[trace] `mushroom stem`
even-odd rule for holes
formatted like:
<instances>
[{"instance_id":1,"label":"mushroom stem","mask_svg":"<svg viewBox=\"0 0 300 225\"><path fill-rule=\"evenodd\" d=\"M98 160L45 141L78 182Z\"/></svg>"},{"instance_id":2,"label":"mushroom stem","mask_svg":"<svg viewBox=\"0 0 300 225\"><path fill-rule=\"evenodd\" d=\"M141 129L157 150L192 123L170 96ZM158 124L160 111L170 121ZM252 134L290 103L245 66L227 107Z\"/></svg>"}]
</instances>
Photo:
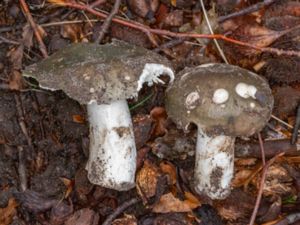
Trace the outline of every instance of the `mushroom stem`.
<instances>
[{"instance_id":1,"label":"mushroom stem","mask_svg":"<svg viewBox=\"0 0 300 225\"><path fill-rule=\"evenodd\" d=\"M88 172L88 178L91 183L120 191L130 190L135 184L136 156L136 150L131 117L126 100L120 100L110 103L112 104L103 104L99 105L94 101L87 105L90 128L90 150L89 159L86 168Z\"/></svg>"},{"instance_id":2,"label":"mushroom stem","mask_svg":"<svg viewBox=\"0 0 300 225\"><path fill-rule=\"evenodd\" d=\"M196 152L196 159L194 177L195 175L195 188L197 192L202 192L209 196L210 198L215 199L223 199L227 197L230 192L230 184L233 176L234 168L234 147L235 137L228 136L222 135L208 135L205 131L198 127L197 141Z\"/></svg>"}]
</instances>

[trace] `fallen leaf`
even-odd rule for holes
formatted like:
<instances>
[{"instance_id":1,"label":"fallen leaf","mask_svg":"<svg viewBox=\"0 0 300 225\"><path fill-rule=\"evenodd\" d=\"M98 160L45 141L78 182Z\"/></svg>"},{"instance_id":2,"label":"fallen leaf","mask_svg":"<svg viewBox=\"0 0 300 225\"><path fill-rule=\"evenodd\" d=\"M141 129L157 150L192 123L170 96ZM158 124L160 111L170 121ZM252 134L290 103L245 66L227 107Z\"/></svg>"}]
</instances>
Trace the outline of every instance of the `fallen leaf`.
<instances>
[{"instance_id":1,"label":"fallen leaf","mask_svg":"<svg viewBox=\"0 0 300 225\"><path fill-rule=\"evenodd\" d=\"M183 10L175 10L167 14L162 22L163 22L164 26L178 27L183 25Z\"/></svg>"},{"instance_id":2,"label":"fallen leaf","mask_svg":"<svg viewBox=\"0 0 300 225\"><path fill-rule=\"evenodd\" d=\"M177 176L176 173L176 167L170 162L166 161L162 161L159 166L160 166L161 171L164 173L169 175L170 182L172 185L176 184L176 180Z\"/></svg>"},{"instance_id":3,"label":"fallen leaf","mask_svg":"<svg viewBox=\"0 0 300 225\"><path fill-rule=\"evenodd\" d=\"M154 16L159 6L159 0L127 0L127 3L131 11L137 15L141 17L151 21L155 19Z\"/></svg>"},{"instance_id":4,"label":"fallen leaf","mask_svg":"<svg viewBox=\"0 0 300 225\"><path fill-rule=\"evenodd\" d=\"M137 175L136 181L137 185L137 191L145 203L150 197L151 197L155 196L157 187L158 179L160 175L159 168L147 160L144 162L144 166L140 170Z\"/></svg>"},{"instance_id":5,"label":"fallen leaf","mask_svg":"<svg viewBox=\"0 0 300 225\"><path fill-rule=\"evenodd\" d=\"M22 63L24 47L23 45L19 45L17 48L13 48L12 50L7 53L9 54L7 54L14 70L21 70L22 68Z\"/></svg>"},{"instance_id":6,"label":"fallen leaf","mask_svg":"<svg viewBox=\"0 0 300 225\"><path fill-rule=\"evenodd\" d=\"M3 225L7 225L11 224L13 217L16 215L17 211L16 209L18 205L15 199L14 198L10 198L8 202L8 203L7 207L4 208L0 208L0 224Z\"/></svg>"},{"instance_id":7,"label":"fallen leaf","mask_svg":"<svg viewBox=\"0 0 300 225\"><path fill-rule=\"evenodd\" d=\"M197 207L201 206L201 203L196 196L195 196L190 192L184 192L185 199L184 202L189 205L191 209L197 208Z\"/></svg>"},{"instance_id":8,"label":"fallen leaf","mask_svg":"<svg viewBox=\"0 0 300 225\"><path fill-rule=\"evenodd\" d=\"M176 5L177 1L175 0L171 0L171 5L175 7L176 7Z\"/></svg>"},{"instance_id":9,"label":"fallen leaf","mask_svg":"<svg viewBox=\"0 0 300 225\"><path fill-rule=\"evenodd\" d=\"M253 172L252 170L248 169L244 169L242 170L241 170L236 173L232 182L232 186L235 187L239 187L243 186L248 179L251 175Z\"/></svg>"},{"instance_id":10,"label":"fallen leaf","mask_svg":"<svg viewBox=\"0 0 300 225\"><path fill-rule=\"evenodd\" d=\"M121 218L117 219L112 222L112 225L137 225L137 220L134 215L129 215L125 214L125 216Z\"/></svg>"},{"instance_id":11,"label":"fallen leaf","mask_svg":"<svg viewBox=\"0 0 300 225\"><path fill-rule=\"evenodd\" d=\"M71 40L72 42L77 43L81 41L84 37L84 36L81 25L79 24L66 24L62 26L61 25L61 30L60 32L63 37Z\"/></svg>"},{"instance_id":12,"label":"fallen leaf","mask_svg":"<svg viewBox=\"0 0 300 225\"><path fill-rule=\"evenodd\" d=\"M33 31L30 25L28 24L27 24L23 27L22 38L22 42L24 45L26 47L30 49L32 47L33 41Z\"/></svg>"},{"instance_id":13,"label":"fallen leaf","mask_svg":"<svg viewBox=\"0 0 300 225\"><path fill-rule=\"evenodd\" d=\"M14 194L16 198L22 205L25 208L29 211L36 213L44 212L50 209L59 203L59 201L55 199L46 197L44 193L39 193L34 191L28 190L27 190L23 192L19 192Z\"/></svg>"},{"instance_id":14,"label":"fallen leaf","mask_svg":"<svg viewBox=\"0 0 300 225\"><path fill-rule=\"evenodd\" d=\"M23 85L23 81L21 73L17 70L12 70L12 71L9 78L9 88L12 90L18 90L22 89Z\"/></svg>"},{"instance_id":15,"label":"fallen leaf","mask_svg":"<svg viewBox=\"0 0 300 225\"><path fill-rule=\"evenodd\" d=\"M139 149L145 145L146 143L150 138L152 126L152 121L149 115L137 114L139 115L134 116L132 120L133 121L134 133L135 141L137 149Z\"/></svg>"},{"instance_id":16,"label":"fallen leaf","mask_svg":"<svg viewBox=\"0 0 300 225\"><path fill-rule=\"evenodd\" d=\"M74 115L72 116L73 122L82 124L85 123L85 118L81 115Z\"/></svg>"},{"instance_id":17,"label":"fallen leaf","mask_svg":"<svg viewBox=\"0 0 300 225\"><path fill-rule=\"evenodd\" d=\"M99 222L99 214L90 209L86 208L84 208L75 212L65 223L65 225L97 225Z\"/></svg>"},{"instance_id":18,"label":"fallen leaf","mask_svg":"<svg viewBox=\"0 0 300 225\"><path fill-rule=\"evenodd\" d=\"M71 193L73 190L74 185L74 181L66 178L61 177L60 180L63 182L67 189L66 190L64 196L64 198L68 198Z\"/></svg>"},{"instance_id":19,"label":"fallen leaf","mask_svg":"<svg viewBox=\"0 0 300 225\"><path fill-rule=\"evenodd\" d=\"M157 213L161 213L180 212L189 212L193 209L186 201L182 201L175 197L172 193L169 193L162 196L161 197L158 203L156 203L152 210L153 212Z\"/></svg>"},{"instance_id":20,"label":"fallen leaf","mask_svg":"<svg viewBox=\"0 0 300 225\"><path fill-rule=\"evenodd\" d=\"M150 115L153 121L154 121L154 124L151 134L152 139L154 137L163 136L166 132L166 124L167 114L165 108L161 107L156 107L151 110Z\"/></svg>"}]
</instances>

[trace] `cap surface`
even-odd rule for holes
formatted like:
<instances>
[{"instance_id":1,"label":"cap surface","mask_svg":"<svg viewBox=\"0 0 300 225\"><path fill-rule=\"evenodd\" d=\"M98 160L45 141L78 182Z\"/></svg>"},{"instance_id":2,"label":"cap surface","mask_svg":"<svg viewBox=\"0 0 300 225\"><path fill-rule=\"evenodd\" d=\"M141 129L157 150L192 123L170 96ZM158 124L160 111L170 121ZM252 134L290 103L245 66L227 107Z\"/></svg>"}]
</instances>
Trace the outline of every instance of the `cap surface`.
<instances>
[{"instance_id":1,"label":"cap surface","mask_svg":"<svg viewBox=\"0 0 300 225\"><path fill-rule=\"evenodd\" d=\"M158 54L149 50L120 41L114 40L111 44L100 45L89 43L82 43L72 44L38 63L32 65L26 68L23 72L24 76L32 77L38 80L40 87L52 90L62 90L70 97L76 100L82 104L86 104L94 100L100 103L109 103L116 100L121 100L137 96L138 91L141 87L142 82L157 82L157 77L163 73L167 73L172 81L173 73L169 61L165 58Z\"/></svg>"},{"instance_id":2,"label":"cap surface","mask_svg":"<svg viewBox=\"0 0 300 225\"><path fill-rule=\"evenodd\" d=\"M202 129L212 134L220 134L236 136L246 136L251 135L263 128L270 117L274 102L271 90L268 84L263 78L252 72L236 66L224 64L207 64L192 68L187 68L179 73L173 85L167 89L166 96L166 107L168 114L175 123L185 129L192 122ZM245 93L249 93L249 95L241 95L240 90L236 90L236 86L246 86ZM217 94L221 89L223 93L228 93L228 98L220 95L221 101L216 101Z\"/></svg>"}]
</instances>

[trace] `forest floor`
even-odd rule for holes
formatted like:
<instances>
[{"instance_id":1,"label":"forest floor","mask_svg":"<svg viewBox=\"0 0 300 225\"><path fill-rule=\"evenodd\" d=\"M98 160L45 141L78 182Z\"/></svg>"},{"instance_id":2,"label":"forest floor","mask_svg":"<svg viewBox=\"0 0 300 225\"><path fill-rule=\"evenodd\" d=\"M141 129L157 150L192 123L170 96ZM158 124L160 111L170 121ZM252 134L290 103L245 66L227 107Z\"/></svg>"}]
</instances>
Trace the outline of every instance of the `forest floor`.
<instances>
[{"instance_id":1,"label":"forest floor","mask_svg":"<svg viewBox=\"0 0 300 225\"><path fill-rule=\"evenodd\" d=\"M126 225L168 225L194 224L209 225L234 224L258 224L273 225L300 224L300 152L297 142L297 131L300 125L300 113L296 114L300 98L300 2L290 0L251 1L226 0L204 1L205 12L201 6L202 1L190 0L135 0L119 1L97 0L93 2L86 0L1 0L0 5L0 225L46 224L87 225L103 224ZM61 91L52 91L39 88L36 81L22 78L22 71L25 67L40 61L72 43L87 42L108 43L114 38L149 49L167 57L172 63L176 73L185 68L213 62L227 62L252 71L262 76L269 82L275 101L271 119L261 132L248 138L237 138L235 152L235 170L231 193L225 200L213 200L193 189L193 173L195 161L196 127L190 126L190 133L185 133L175 125L167 115L164 104L164 98L167 84L144 88L137 100L129 102L133 122L136 145L138 150L136 180L136 187L126 192L120 192L94 185L89 182L85 168L89 152L89 127L85 105L81 105ZM211 33L203 12L207 13L209 23L216 36ZM213 37L217 41L219 48L215 44ZM116 14L111 21L114 10Z\"/></svg>"}]
</instances>

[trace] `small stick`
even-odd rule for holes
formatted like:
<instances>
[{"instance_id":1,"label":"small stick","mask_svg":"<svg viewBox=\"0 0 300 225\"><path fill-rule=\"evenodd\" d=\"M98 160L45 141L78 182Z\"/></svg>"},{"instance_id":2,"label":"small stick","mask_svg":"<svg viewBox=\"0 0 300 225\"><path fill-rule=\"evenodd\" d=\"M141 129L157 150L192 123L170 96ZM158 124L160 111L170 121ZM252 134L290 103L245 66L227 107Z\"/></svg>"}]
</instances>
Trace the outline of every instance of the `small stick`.
<instances>
[{"instance_id":1,"label":"small stick","mask_svg":"<svg viewBox=\"0 0 300 225\"><path fill-rule=\"evenodd\" d=\"M131 28L139 30L146 33L152 33L164 36L165 35L170 37L181 38L197 38L218 39L223 40L231 43L245 47L251 48L261 52L267 52L279 55L297 56L300 57L300 51L286 50L268 47L262 47L227 37L221 34L213 34L215 35L207 34L184 33L180 33L172 32L167 30L155 29L148 27L140 23L126 20L118 18L112 18L112 21ZM86 5L80 4L73 1L65 2L58 4L59 5L77 9L86 11L101 18L107 18L108 16L107 14L97 11ZM295 27L295 29L297 28L299 27Z\"/></svg>"},{"instance_id":2,"label":"small stick","mask_svg":"<svg viewBox=\"0 0 300 225\"><path fill-rule=\"evenodd\" d=\"M209 27L210 34L214 35L214 32L211 26L211 24L208 17L207 12L204 5L203 0L199 0L199 1L201 5L202 10L208 29ZM226 64L230 64L229 63L226 57L217 40L215 39L213 39L213 41L221 57Z\"/></svg>"},{"instance_id":3,"label":"small stick","mask_svg":"<svg viewBox=\"0 0 300 225\"><path fill-rule=\"evenodd\" d=\"M260 2L256 4L250 6L237 12L232 13L228 15L222 16L221 15L218 19L218 22L221 23L225 21L226 20L234 18L240 16L244 15L260 10L260 9L273 3L278 0L265 0L262 2Z\"/></svg>"},{"instance_id":4,"label":"small stick","mask_svg":"<svg viewBox=\"0 0 300 225\"><path fill-rule=\"evenodd\" d=\"M30 24L33 30L39 44L39 47L42 54L44 58L47 58L48 56L47 50L40 33L37 25L34 21L32 15L31 15L28 7L25 1L26 0L19 0L25 16L27 20Z\"/></svg>"},{"instance_id":5,"label":"small stick","mask_svg":"<svg viewBox=\"0 0 300 225\"><path fill-rule=\"evenodd\" d=\"M298 136L298 130L300 126L300 105L297 107L297 111L295 124L293 130L291 142L291 144L295 144L297 140Z\"/></svg>"},{"instance_id":6,"label":"small stick","mask_svg":"<svg viewBox=\"0 0 300 225\"><path fill-rule=\"evenodd\" d=\"M179 38L177 39L173 39L159 46L152 51L159 52L166 48L171 48L178 45L183 43L186 40L183 38Z\"/></svg>"},{"instance_id":7,"label":"small stick","mask_svg":"<svg viewBox=\"0 0 300 225\"><path fill-rule=\"evenodd\" d=\"M15 45L19 45L20 43L16 41L8 39L2 36L0 36L0 45L2 43L6 43Z\"/></svg>"},{"instance_id":8,"label":"small stick","mask_svg":"<svg viewBox=\"0 0 300 225\"><path fill-rule=\"evenodd\" d=\"M259 144L260 146L261 151L261 155L263 166L265 166L265 162L266 164L265 159L265 153L264 144L260 133L258 133Z\"/></svg>"},{"instance_id":9,"label":"small stick","mask_svg":"<svg viewBox=\"0 0 300 225\"><path fill-rule=\"evenodd\" d=\"M138 198L132 198L131 200L127 201L126 201L121 205L117 208L115 210L112 214L108 216L102 225L111 225L114 219L118 216L129 207L136 204L142 200Z\"/></svg>"},{"instance_id":10,"label":"small stick","mask_svg":"<svg viewBox=\"0 0 300 225\"><path fill-rule=\"evenodd\" d=\"M121 0L116 0L114 4L113 8L108 17L107 16L102 26L97 39L96 42L96 43L100 44L100 43L103 39L108 30L109 27L111 23L113 18L118 12L120 6Z\"/></svg>"},{"instance_id":11,"label":"small stick","mask_svg":"<svg viewBox=\"0 0 300 225\"><path fill-rule=\"evenodd\" d=\"M28 133L26 123L25 125L25 121L22 106L21 99L19 94L15 93L14 95L17 111L19 124L23 133L27 140L28 145L31 147L32 147L32 142L31 138Z\"/></svg>"},{"instance_id":12,"label":"small stick","mask_svg":"<svg viewBox=\"0 0 300 225\"><path fill-rule=\"evenodd\" d=\"M269 167L280 157L284 155L284 153L279 153L281 154L278 154L268 161L263 168L262 175L260 183L259 190L256 200L254 209L253 210L252 215L250 220L249 225L254 225L256 217L260 203L262 197L263 189L267 172Z\"/></svg>"},{"instance_id":13,"label":"small stick","mask_svg":"<svg viewBox=\"0 0 300 225\"><path fill-rule=\"evenodd\" d=\"M20 180L20 189L23 193L27 188L27 181L26 170L25 161L26 161L23 147L21 146L16 147L18 148L18 172Z\"/></svg>"},{"instance_id":14,"label":"small stick","mask_svg":"<svg viewBox=\"0 0 300 225\"><path fill-rule=\"evenodd\" d=\"M91 8L94 8L100 5L105 3L107 1L105 0L97 0L92 3L90 5Z\"/></svg>"}]
</instances>

